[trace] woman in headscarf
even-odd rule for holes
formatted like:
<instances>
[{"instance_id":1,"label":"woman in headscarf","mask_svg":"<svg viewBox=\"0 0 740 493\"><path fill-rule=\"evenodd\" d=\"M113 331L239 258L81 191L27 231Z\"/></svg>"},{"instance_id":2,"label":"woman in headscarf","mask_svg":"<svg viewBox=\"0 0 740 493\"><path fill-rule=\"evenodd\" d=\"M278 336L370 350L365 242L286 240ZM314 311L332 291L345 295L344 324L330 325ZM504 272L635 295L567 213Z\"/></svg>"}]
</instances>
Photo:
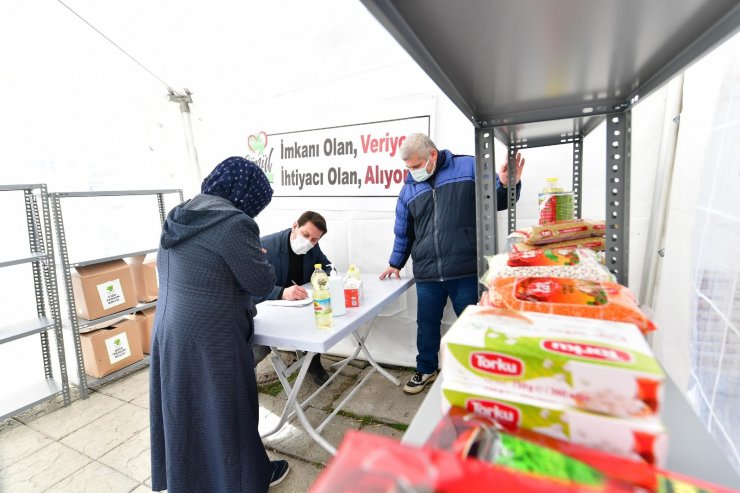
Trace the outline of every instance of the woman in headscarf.
<instances>
[{"instance_id":1,"label":"woman in headscarf","mask_svg":"<svg viewBox=\"0 0 740 493\"><path fill-rule=\"evenodd\" d=\"M150 399L152 490L159 491L165 489L172 493L188 491L207 492L265 492L270 484L285 477L289 468L286 461L270 461L263 446L258 429L258 400L252 349L254 307L251 296L265 296L275 285L274 271L261 247L258 227L254 219L270 202L273 191L265 175L257 165L241 157L232 157L220 163L202 183L202 193L174 208L168 215L163 227L158 255L159 293L151 350Z\"/></svg>"}]
</instances>

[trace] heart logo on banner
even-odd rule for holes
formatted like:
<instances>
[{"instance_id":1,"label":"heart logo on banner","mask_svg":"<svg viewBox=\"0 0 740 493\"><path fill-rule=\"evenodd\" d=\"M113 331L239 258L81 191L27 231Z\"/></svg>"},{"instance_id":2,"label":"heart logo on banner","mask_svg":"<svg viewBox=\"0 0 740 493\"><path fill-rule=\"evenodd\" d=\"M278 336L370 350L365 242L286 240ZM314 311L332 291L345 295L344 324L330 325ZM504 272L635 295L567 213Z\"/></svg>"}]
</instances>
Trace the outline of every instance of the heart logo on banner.
<instances>
[{"instance_id":1,"label":"heart logo on banner","mask_svg":"<svg viewBox=\"0 0 740 493\"><path fill-rule=\"evenodd\" d=\"M254 152L258 154L262 154L267 144L268 138L266 133L263 131L255 135L250 135L248 138L248 145L250 149Z\"/></svg>"}]
</instances>

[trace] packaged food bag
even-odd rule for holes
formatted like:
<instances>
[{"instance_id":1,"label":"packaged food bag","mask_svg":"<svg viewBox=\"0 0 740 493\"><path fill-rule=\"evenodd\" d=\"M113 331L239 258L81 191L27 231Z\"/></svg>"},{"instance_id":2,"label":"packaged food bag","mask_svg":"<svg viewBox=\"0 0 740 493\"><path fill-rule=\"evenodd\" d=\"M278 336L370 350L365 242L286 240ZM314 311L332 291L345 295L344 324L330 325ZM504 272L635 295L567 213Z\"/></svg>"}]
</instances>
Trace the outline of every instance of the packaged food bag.
<instances>
[{"instance_id":1,"label":"packaged food bag","mask_svg":"<svg viewBox=\"0 0 740 493\"><path fill-rule=\"evenodd\" d=\"M545 245L531 245L525 242L522 242L511 244L511 251L516 253L518 252L541 251L545 249L551 249L564 250L582 248L587 248L597 252L604 251L605 249L606 242L604 237L595 237L588 237L558 242Z\"/></svg>"},{"instance_id":2,"label":"packaged food bag","mask_svg":"<svg viewBox=\"0 0 740 493\"><path fill-rule=\"evenodd\" d=\"M602 491L609 485L628 491L634 491L635 486L651 491L656 487L654 468L642 460L637 461L536 433L525 429L505 430L494 419L473 413L458 407L452 407L437 424L424 446L449 451L462 458L472 458L524 473L547 478Z\"/></svg>"},{"instance_id":3,"label":"packaged food bag","mask_svg":"<svg viewBox=\"0 0 740 493\"><path fill-rule=\"evenodd\" d=\"M562 440L614 454L634 460L643 460L649 464L664 465L667 454L668 438L659 420L654 418L631 419L590 412L512 393L506 393L471 385L444 377L442 384L443 413L448 412L452 405L497 421L504 430L516 431L521 428Z\"/></svg>"},{"instance_id":4,"label":"packaged food bag","mask_svg":"<svg viewBox=\"0 0 740 493\"><path fill-rule=\"evenodd\" d=\"M402 444L392 438L351 430L346 433L338 451L308 490L311 493L465 493L493 491L491 486L495 484L495 491L515 492L569 493L573 492L596 491L591 488L585 489L559 481L545 479L474 459L463 459L450 452L429 448L418 448ZM604 489L599 491L612 492L625 490Z\"/></svg>"},{"instance_id":5,"label":"packaged food bag","mask_svg":"<svg viewBox=\"0 0 740 493\"><path fill-rule=\"evenodd\" d=\"M426 447L450 451L460 457L470 457L538 475L546 474L570 478L598 478L593 471L601 474L613 484L618 483L629 485L629 491L646 491L660 493L676 492L695 493L730 493L731 490L653 467L643 461L635 461L612 454L523 429L515 431L505 431L493 419L472 413L458 407L453 407L441 419L425 444ZM596 491L603 491L601 487L595 486ZM584 469L584 465L591 467L591 471ZM585 480L580 484L588 484ZM576 460L571 462L568 458Z\"/></svg>"},{"instance_id":6,"label":"packaged food bag","mask_svg":"<svg viewBox=\"0 0 740 493\"><path fill-rule=\"evenodd\" d=\"M507 309L554 314L630 323L636 325L644 334L656 330L655 325L643 314L633 294L628 288L612 282L546 277L511 277L509 278L495 278L488 283L489 290L486 296L481 298L480 304Z\"/></svg>"},{"instance_id":7,"label":"packaged food bag","mask_svg":"<svg viewBox=\"0 0 740 493\"><path fill-rule=\"evenodd\" d=\"M643 337L634 325L578 318L501 310L469 305L442 339L441 350L443 379L500 392L515 393L568 406L624 417L656 416L662 401L664 374Z\"/></svg>"},{"instance_id":8,"label":"packaged food bag","mask_svg":"<svg viewBox=\"0 0 740 493\"><path fill-rule=\"evenodd\" d=\"M514 252L486 257L489 268L481 282L486 285L494 279L500 277L538 277L542 276L600 281L601 280L616 282L615 277L599 261L595 253L589 249L580 248L575 250L561 249L554 249L536 250L525 252Z\"/></svg>"}]
</instances>

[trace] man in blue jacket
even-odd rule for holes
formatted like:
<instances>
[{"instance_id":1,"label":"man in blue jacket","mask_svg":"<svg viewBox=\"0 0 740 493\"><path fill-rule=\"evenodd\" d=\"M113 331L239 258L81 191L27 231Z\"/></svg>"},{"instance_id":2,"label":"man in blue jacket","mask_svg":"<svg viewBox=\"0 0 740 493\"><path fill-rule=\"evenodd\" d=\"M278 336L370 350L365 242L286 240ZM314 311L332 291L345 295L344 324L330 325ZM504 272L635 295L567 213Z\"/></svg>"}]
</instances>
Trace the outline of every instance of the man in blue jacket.
<instances>
[{"instance_id":1,"label":"man in blue jacket","mask_svg":"<svg viewBox=\"0 0 740 493\"><path fill-rule=\"evenodd\" d=\"M447 150L439 151L431 139L423 134L412 134L405 139L400 149L400 156L410 171L397 200L393 251L389 261L389 267L381 273L380 280L393 275L400 279L400 272L411 255L417 292L417 345L416 372L403 388L406 393L417 394L436 378L438 371L438 354L440 347L440 325L448 296L458 317L467 305L476 304L478 300L477 277L477 250L475 184L475 160L473 156L456 155ZM498 211L507 209L508 162L499 168L496 179ZM516 158L516 197L518 201L521 188L520 178L525 161L518 152Z\"/></svg>"},{"instance_id":2,"label":"man in blue jacket","mask_svg":"<svg viewBox=\"0 0 740 493\"><path fill-rule=\"evenodd\" d=\"M327 232L326 222L323 216L313 211L305 211L290 228L261 238L262 247L266 250L267 260L274 267L276 283L271 293L264 297L254 299L255 304L265 300L300 300L307 298L307 292L301 285L309 282L315 265L320 263L328 275L330 262L317 243ZM321 364L319 353L312 359L308 372L316 384L321 385L330 377ZM269 347L254 345L255 365L269 353Z\"/></svg>"}]
</instances>

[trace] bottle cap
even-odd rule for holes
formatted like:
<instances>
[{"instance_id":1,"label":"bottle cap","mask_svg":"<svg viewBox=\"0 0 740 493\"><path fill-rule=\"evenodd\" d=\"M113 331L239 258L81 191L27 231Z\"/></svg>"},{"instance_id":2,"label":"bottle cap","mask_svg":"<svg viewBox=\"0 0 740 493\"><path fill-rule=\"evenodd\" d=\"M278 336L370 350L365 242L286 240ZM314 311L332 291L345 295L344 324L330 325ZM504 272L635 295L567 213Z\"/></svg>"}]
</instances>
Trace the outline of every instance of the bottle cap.
<instances>
[{"instance_id":1,"label":"bottle cap","mask_svg":"<svg viewBox=\"0 0 740 493\"><path fill-rule=\"evenodd\" d=\"M316 264L314 264L314 266L316 269L320 269L322 266L322 264L318 263Z\"/></svg>"}]
</instances>

